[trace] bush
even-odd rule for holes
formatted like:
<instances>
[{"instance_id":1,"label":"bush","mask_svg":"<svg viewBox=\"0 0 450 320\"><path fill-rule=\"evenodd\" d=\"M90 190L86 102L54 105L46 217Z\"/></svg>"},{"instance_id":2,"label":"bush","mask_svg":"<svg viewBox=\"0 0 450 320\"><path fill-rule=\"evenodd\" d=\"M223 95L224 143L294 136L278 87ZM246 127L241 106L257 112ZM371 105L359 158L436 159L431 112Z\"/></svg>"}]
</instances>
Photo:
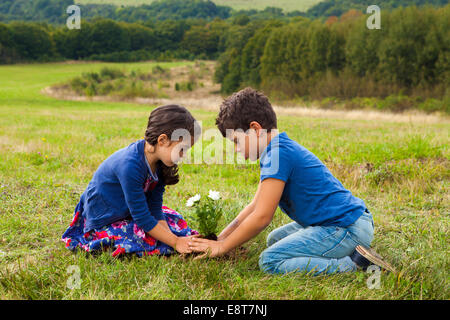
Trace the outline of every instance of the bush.
<instances>
[{"instance_id":1,"label":"bush","mask_svg":"<svg viewBox=\"0 0 450 320\"><path fill-rule=\"evenodd\" d=\"M166 70L160 66L158 65L157 65L152 68L152 73L159 75L167 73L166 72Z\"/></svg>"},{"instance_id":2,"label":"bush","mask_svg":"<svg viewBox=\"0 0 450 320\"><path fill-rule=\"evenodd\" d=\"M100 78L103 80L112 80L117 78L121 78L125 76L125 75L121 70L105 67L101 69L100 74Z\"/></svg>"},{"instance_id":3,"label":"bush","mask_svg":"<svg viewBox=\"0 0 450 320\"><path fill-rule=\"evenodd\" d=\"M397 112L405 111L405 110L413 108L415 105L415 99L407 96L399 95L390 95L384 99L379 101L376 105L378 109L383 110L389 110Z\"/></svg>"},{"instance_id":4,"label":"bush","mask_svg":"<svg viewBox=\"0 0 450 320\"><path fill-rule=\"evenodd\" d=\"M73 90L77 93L79 94L83 94L88 85L87 81L86 81L80 77L75 77L77 78L72 79L69 84L72 89Z\"/></svg>"},{"instance_id":5,"label":"bush","mask_svg":"<svg viewBox=\"0 0 450 320\"><path fill-rule=\"evenodd\" d=\"M97 89L95 83L89 83L89 84L85 90L85 95L89 97L95 96L97 93Z\"/></svg>"},{"instance_id":6,"label":"bush","mask_svg":"<svg viewBox=\"0 0 450 320\"><path fill-rule=\"evenodd\" d=\"M93 72L83 73L81 77L76 77L69 81L70 88L78 94L90 97L96 95L110 95L125 98L141 97L145 98L166 97L163 92L159 92L152 87L153 79L150 74L145 74L139 71L134 70L127 74L118 69L105 67L98 72ZM159 89L166 88L170 86L168 83L159 81L156 84ZM153 70L166 73L166 70L159 68Z\"/></svg>"},{"instance_id":7,"label":"bush","mask_svg":"<svg viewBox=\"0 0 450 320\"><path fill-rule=\"evenodd\" d=\"M419 109L426 112L433 112L440 111L445 113L450 114L450 97L446 97L442 100L440 100L431 98L426 100L418 105L418 109Z\"/></svg>"},{"instance_id":8,"label":"bush","mask_svg":"<svg viewBox=\"0 0 450 320\"><path fill-rule=\"evenodd\" d=\"M192 91L197 87L196 82L188 81L184 81L180 83L175 83L175 90L178 91Z\"/></svg>"}]
</instances>

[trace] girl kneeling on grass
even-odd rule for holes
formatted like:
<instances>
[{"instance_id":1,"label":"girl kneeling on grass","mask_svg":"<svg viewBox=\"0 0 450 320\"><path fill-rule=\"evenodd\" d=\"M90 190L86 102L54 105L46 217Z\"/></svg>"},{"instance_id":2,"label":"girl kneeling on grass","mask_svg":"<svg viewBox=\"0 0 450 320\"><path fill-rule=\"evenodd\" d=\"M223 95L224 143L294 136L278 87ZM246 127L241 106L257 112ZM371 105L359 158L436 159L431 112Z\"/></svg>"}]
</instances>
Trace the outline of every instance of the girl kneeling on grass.
<instances>
[{"instance_id":1,"label":"girl kneeling on grass","mask_svg":"<svg viewBox=\"0 0 450 320\"><path fill-rule=\"evenodd\" d=\"M179 213L162 205L165 186L176 184L179 180L177 163L183 155L195 142L200 132L200 126L186 108L176 105L168 105L157 108L151 112L144 139L135 142L111 155L100 165L77 204L72 222L61 238L68 249L74 251L80 248L88 252L99 251L107 247L113 248L113 257L127 253L134 253L140 256L158 254L171 254L175 250L181 253L189 253L188 240L198 233L189 228Z\"/></svg>"}]
</instances>

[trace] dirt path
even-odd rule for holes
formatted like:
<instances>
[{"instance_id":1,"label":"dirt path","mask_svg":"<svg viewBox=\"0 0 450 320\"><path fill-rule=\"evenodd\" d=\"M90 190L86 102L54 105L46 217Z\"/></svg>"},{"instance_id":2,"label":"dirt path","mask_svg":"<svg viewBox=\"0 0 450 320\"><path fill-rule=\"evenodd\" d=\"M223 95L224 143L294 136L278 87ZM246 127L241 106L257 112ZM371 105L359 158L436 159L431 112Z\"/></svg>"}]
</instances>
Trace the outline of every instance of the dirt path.
<instances>
[{"instance_id":1,"label":"dirt path","mask_svg":"<svg viewBox=\"0 0 450 320\"><path fill-rule=\"evenodd\" d=\"M136 98L126 99L110 96L96 96L90 97L78 95L60 85L44 88L41 92L46 95L50 96L57 99L77 101L90 101L125 102L150 105L180 104L189 108L200 109L217 112L224 98L218 93L220 90L220 84L214 83L213 78L215 67L215 61L204 61L195 64L194 66L184 66L171 68L169 72L162 79L168 85L162 90L167 98ZM426 114L422 112L414 111L410 111L402 113L393 113L388 111L350 110L342 110L322 109L318 107L302 105L278 105L274 104L273 106L277 115L341 119L356 120L364 120L394 122L444 123L450 122L450 117L433 114ZM192 91L178 91L174 89L177 82L189 80L193 76L203 84Z\"/></svg>"},{"instance_id":2,"label":"dirt path","mask_svg":"<svg viewBox=\"0 0 450 320\"><path fill-rule=\"evenodd\" d=\"M287 106L273 105L275 112L279 115L306 117L328 118L354 120L368 120L394 122L446 123L450 123L449 118L431 114L430 115L418 112L395 113L363 110L332 110L301 106ZM217 112L224 98L220 95L216 94L211 94L202 98L190 97L181 97L165 99L161 98L139 98L119 100L123 102L152 105L179 104L183 105L189 108L200 109ZM57 99L77 101L97 101L118 102L117 98L105 96L99 96L89 97L73 95L69 95L61 93L51 87L47 87L40 92Z\"/></svg>"}]
</instances>

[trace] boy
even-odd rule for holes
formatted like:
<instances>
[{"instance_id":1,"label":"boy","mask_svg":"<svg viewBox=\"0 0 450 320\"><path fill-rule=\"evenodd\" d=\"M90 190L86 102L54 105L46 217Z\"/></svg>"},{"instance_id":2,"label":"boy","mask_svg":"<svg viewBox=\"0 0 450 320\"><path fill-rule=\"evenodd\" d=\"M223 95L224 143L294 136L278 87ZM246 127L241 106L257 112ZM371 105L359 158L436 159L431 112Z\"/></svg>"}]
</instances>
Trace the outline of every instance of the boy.
<instances>
[{"instance_id":1,"label":"boy","mask_svg":"<svg viewBox=\"0 0 450 320\"><path fill-rule=\"evenodd\" d=\"M202 239L192 239L189 246L193 251L204 252L210 256L220 256L248 241L265 229L272 220L277 206L294 221L271 232L267 239L267 249L262 252L259 261L260 268L267 273L309 272L315 275L326 273L343 272L366 268L373 263L391 271L393 269L376 254L368 248L373 238L373 218L362 200L354 196L336 179L322 162L308 150L289 138L285 132L278 133L276 115L267 97L252 88L247 88L231 95L222 103L216 123L223 136L235 142L235 150L253 161L260 159L260 182L254 198L220 234L217 241Z\"/></svg>"}]
</instances>

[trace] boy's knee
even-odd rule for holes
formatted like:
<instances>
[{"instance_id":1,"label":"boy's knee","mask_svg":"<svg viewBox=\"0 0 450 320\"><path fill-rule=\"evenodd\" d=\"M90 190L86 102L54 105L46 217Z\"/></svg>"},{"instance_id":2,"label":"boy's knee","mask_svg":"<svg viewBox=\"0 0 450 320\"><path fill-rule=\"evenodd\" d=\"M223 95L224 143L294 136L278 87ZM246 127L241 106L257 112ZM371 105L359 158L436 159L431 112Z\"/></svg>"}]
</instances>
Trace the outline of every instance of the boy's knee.
<instances>
[{"instance_id":1,"label":"boy's knee","mask_svg":"<svg viewBox=\"0 0 450 320\"><path fill-rule=\"evenodd\" d=\"M269 247L276 242L271 232L267 237L266 242L267 247Z\"/></svg>"},{"instance_id":2,"label":"boy's knee","mask_svg":"<svg viewBox=\"0 0 450 320\"><path fill-rule=\"evenodd\" d=\"M274 230L268 234L266 241L267 247L269 247L273 245L274 244L279 241L278 237L278 233L277 230Z\"/></svg>"},{"instance_id":3,"label":"boy's knee","mask_svg":"<svg viewBox=\"0 0 450 320\"><path fill-rule=\"evenodd\" d=\"M259 266L261 270L267 273L276 273L276 261L272 255L267 249L260 254L259 261Z\"/></svg>"},{"instance_id":4,"label":"boy's knee","mask_svg":"<svg viewBox=\"0 0 450 320\"><path fill-rule=\"evenodd\" d=\"M261 271L267 272L268 268L268 260L266 256L265 251L264 251L260 254L259 261L259 267Z\"/></svg>"}]
</instances>

